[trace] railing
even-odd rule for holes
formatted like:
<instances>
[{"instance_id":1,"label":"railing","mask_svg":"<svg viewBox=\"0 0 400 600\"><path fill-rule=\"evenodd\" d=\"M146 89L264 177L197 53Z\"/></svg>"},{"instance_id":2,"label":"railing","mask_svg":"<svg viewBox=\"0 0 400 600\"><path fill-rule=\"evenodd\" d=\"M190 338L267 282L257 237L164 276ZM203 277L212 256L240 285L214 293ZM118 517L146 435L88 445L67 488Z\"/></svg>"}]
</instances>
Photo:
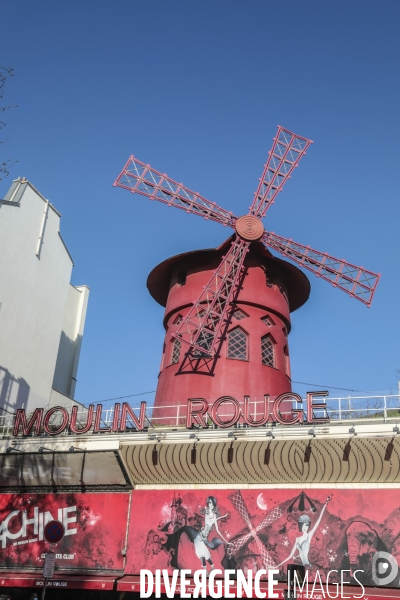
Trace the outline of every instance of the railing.
<instances>
[{"instance_id":1,"label":"railing","mask_svg":"<svg viewBox=\"0 0 400 600\"><path fill-rule=\"evenodd\" d=\"M331 422L338 423L342 421L359 419L366 420L378 420L382 422L400 420L400 395L379 395L375 396L367 396L327 397L322 399L326 402L327 408L326 412ZM145 427L154 428L165 426L172 427L184 427L186 423L187 411L187 404L183 405L171 405L159 407L151 406L146 407ZM13 436L13 430L15 415L0 408L0 437L6 438ZM264 398L254 398L250 403L250 413L254 421L259 419L264 415L265 403ZM101 428L112 427L114 414L114 408L102 409ZM81 407L78 412L77 426L82 427L86 424L87 416L87 410ZM229 420L233 415L233 409L226 404L224 408L220 413L223 419ZM49 424L50 428L56 429L60 426L61 415L55 413ZM135 424L128 415L126 426L127 433L135 430ZM204 417L211 427L218 428L211 420L210 416L207 412ZM306 414L306 400L303 398L303 405L297 404L295 408L302 408ZM283 416L290 415L291 409L286 404L286 410L281 411ZM139 417L140 407L132 407L133 412ZM236 427L246 426L241 418ZM27 418L29 422L30 416L28 412ZM240 403L243 412L243 402ZM65 429L64 436L68 433ZM48 435L42 431L42 435Z\"/></svg>"}]
</instances>

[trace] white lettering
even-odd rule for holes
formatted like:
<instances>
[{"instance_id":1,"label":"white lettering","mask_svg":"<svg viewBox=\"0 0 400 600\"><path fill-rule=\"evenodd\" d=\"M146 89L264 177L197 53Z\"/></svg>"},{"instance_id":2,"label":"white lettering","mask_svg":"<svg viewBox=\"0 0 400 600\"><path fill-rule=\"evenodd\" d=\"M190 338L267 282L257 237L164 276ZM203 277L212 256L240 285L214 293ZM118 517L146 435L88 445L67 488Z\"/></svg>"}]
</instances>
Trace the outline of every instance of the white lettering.
<instances>
[{"instance_id":1,"label":"white lettering","mask_svg":"<svg viewBox=\"0 0 400 600\"><path fill-rule=\"evenodd\" d=\"M335 570L332 570L328 572L326 579L326 589L328 597L333 599L338 598L339 594L339 587L338 583L331 583L330 585L334 587L336 587L336 595L331 595L329 591L329 579L330 575L332 572L336 573L339 571Z\"/></svg>"},{"instance_id":2,"label":"white lettering","mask_svg":"<svg viewBox=\"0 0 400 600\"><path fill-rule=\"evenodd\" d=\"M207 573L205 569L201 569L194 572L194 578L195 586L193 596L194 598L198 598L201 590L201 598L207 598L207 582L206 577Z\"/></svg>"},{"instance_id":3,"label":"white lettering","mask_svg":"<svg viewBox=\"0 0 400 600\"><path fill-rule=\"evenodd\" d=\"M65 479L72 479L72 469L68 467L59 467L58 469L59 477Z\"/></svg>"},{"instance_id":4,"label":"white lettering","mask_svg":"<svg viewBox=\"0 0 400 600\"><path fill-rule=\"evenodd\" d=\"M252 578L253 572L249 569L247 573L247 581L242 570L237 570L237 597L243 597L243 591L246 597L252 598Z\"/></svg>"},{"instance_id":5,"label":"white lettering","mask_svg":"<svg viewBox=\"0 0 400 600\"><path fill-rule=\"evenodd\" d=\"M153 593L154 583L154 579L153 574L150 570L144 569L140 569L140 598L149 598ZM146 582L148 587L146 592Z\"/></svg>"},{"instance_id":6,"label":"white lettering","mask_svg":"<svg viewBox=\"0 0 400 600\"><path fill-rule=\"evenodd\" d=\"M168 576L168 570L164 569L162 572L163 576L165 590L168 598L173 598L175 595L176 585L179 572L176 568L173 572L171 583Z\"/></svg>"},{"instance_id":7,"label":"white lettering","mask_svg":"<svg viewBox=\"0 0 400 600\"><path fill-rule=\"evenodd\" d=\"M72 506L74 507L67 507L63 509L63 517L62 521L65 529L65 536L70 535L76 534L77 532L77 528L74 528L68 529L68 524L71 523L76 523L77 519L76 514L72 517L68 517L68 514L72 512L76 512L76 506Z\"/></svg>"},{"instance_id":8,"label":"white lettering","mask_svg":"<svg viewBox=\"0 0 400 600\"><path fill-rule=\"evenodd\" d=\"M22 530L22 537L25 537L27 534L26 529L27 525L29 525L33 524L34 526L34 535L38 535L38 514L39 510L37 506L34 509L34 515L32 519L28 519L27 516L27 511L25 510L23 511L22 516L22 521L23 525Z\"/></svg>"},{"instance_id":9,"label":"white lettering","mask_svg":"<svg viewBox=\"0 0 400 600\"><path fill-rule=\"evenodd\" d=\"M43 465L39 465L38 468L38 476L41 477L48 477L46 476L52 473L52 467L48 467L50 468L46 470L45 471Z\"/></svg>"},{"instance_id":10,"label":"white lettering","mask_svg":"<svg viewBox=\"0 0 400 600\"><path fill-rule=\"evenodd\" d=\"M356 574L359 572L365 572L362 570L356 570L353 575L353 577L357 583L361 586L362 590L362 592L360 596L358 596L354 595L354 598L361 598L364 596L365 590L365 589L362 583L357 579Z\"/></svg>"},{"instance_id":11,"label":"white lettering","mask_svg":"<svg viewBox=\"0 0 400 600\"><path fill-rule=\"evenodd\" d=\"M279 574L279 570L275 569L276 570L268 570L268 598L271 599L275 598L279 598L279 594L275 592L274 591L274 586L276 586L278 582L278 581L274 579L274 574L278 575Z\"/></svg>"},{"instance_id":12,"label":"white lettering","mask_svg":"<svg viewBox=\"0 0 400 600\"><path fill-rule=\"evenodd\" d=\"M227 598L235 598L235 593L230 590L230 589L234 584L234 580L233 582L230 578L231 575L235 575L235 570L231 570L227 569L224 572L224 597Z\"/></svg>"},{"instance_id":13,"label":"white lettering","mask_svg":"<svg viewBox=\"0 0 400 600\"><path fill-rule=\"evenodd\" d=\"M190 592L186 588L186 586L190 585L190 580L186 580L186 576L190 576L191 572L191 570L186 569L182 569L180 572L181 588L181 598L190 598L191 596Z\"/></svg>"},{"instance_id":14,"label":"white lettering","mask_svg":"<svg viewBox=\"0 0 400 600\"><path fill-rule=\"evenodd\" d=\"M348 596L344 595L343 590L343 584L348 584L352 582L350 581L344 581L345 573L345 572L349 572L350 574L350 570L342 570L341 573L341 598L351 598L351 596Z\"/></svg>"},{"instance_id":15,"label":"white lettering","mask_svg":"<svg viewBox=\"0 0 400 600\"><path fill-rule=\"evenodd\" d=\"M260 591L260 580L261 576L266 575L267 571L265 569L261 569L259 570L258 570L255 576L254 587L254 592L257 598L264 598L266 597L266 593ZM275 597L277 596L272 596Z\"/></svg>"},{"instance_id":16,"label":"white lettering","mask_svg":"<svg viewBox=\"0 0 400 600\"><path fill-rule=\"evenodd\" d=\"M28 537L29 539L13 543L13 545L19 545L43 540L43 529L45 524L54 519L49 511L45 511L44 513L40 513L38 507L33 507L33 515L30 519L26 510L22 511L17 510L11 511L0 525L0 547L4 549L7 545L7 540L13 540ZM76 527L69 527L69 525L77 523L76 506L59 508L57 512L59 521L63 522L65 529L65 535L75 535L78 531ZM10 531L10 522L20 514L21 512L21 527L19 531L15 532ZM33 531L30 527L33 526Z\"/></svg>"},{"instance_id":17,"label":"white lettering","mask_svg":"<svg viewBox=\"0 0 400 600\"><path fill-rule=\"evenodd\" d=\"M319 570L317 570L313 585L312 592L311 594L314 598L315 586L319 584L320 585L320 589L316 590L322 592L323 598L325 598L325 594L323 586L319 572Z\"/></svg>"},{"instance_id":18,"label":"white lettering","mask_svg":"<svg viewBox=\"0 0 400 600\"><path fill-rule=\"evenodd\" d=\"M23 525L20 531L16 533L11 533L8 529L9 522L16 516L18 515L20 511L12 511L0 525L0 536L2 548L6 547L7 538L12 539L16 539L22 535Z\"/></svg>"},{"instance_id":19,"label":"white lettering","mask_svg":"<svg viewBox=\"0 0 400 600\"><path fill-rule=\"evenodd\" d=\"M39 539L40 541L43 540L43 527L44 529L43 520L43 513L39 513Z\"/></svg>"},{"instance_id":20,"label":"white lettering","mask_svg":"<svg viewBox=\"0 0 400 600\"><path fill-rule=\"evenodd\" d=\"M220 580L219 579L216 583L215 580L216 575L222 575L222 571L219 569L216 569L212 570L209 576L209 595L213 598L221 598L222 596L222 581ZM216 590L214 586L214 585L216 585Z\"/></svg>"}]
</instances>

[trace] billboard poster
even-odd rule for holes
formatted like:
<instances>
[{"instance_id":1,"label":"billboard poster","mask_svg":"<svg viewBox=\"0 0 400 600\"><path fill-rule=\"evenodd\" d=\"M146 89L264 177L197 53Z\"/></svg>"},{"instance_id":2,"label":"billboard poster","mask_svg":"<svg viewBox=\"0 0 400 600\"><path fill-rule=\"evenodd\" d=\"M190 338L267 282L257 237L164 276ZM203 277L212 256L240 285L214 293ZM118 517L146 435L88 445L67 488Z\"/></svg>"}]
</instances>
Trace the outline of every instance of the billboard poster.
<instances>
[{"instance_id":1,"label":"billboard poster","mask_svg":"<svg viewBox=\"0 0 400 600\"><path fill-rule=\"evenodd\" d=\"M74 493L56 494L0 494L0 568L35 568L42 569L45 555L49 544L43 539L43 530L46 523L52 520L60 520L65 528L65 536L55 549L56 555L56 571L60 569L118 570L123 570L123 557L121 552L125 545L125 541L129 500L129 494L119 493L90 494Z\"/></svg>"},{"instance_id":2,"label":"billboard poster","mask_svg":"<svg viewBox=\"0 0 400 600\"><path fill-rule=\"evenodd\" d=\"M391 587L399 587L400 543L400 509L399 492L395 489L353 489L340 489L176 490L133 490L125 573L137 574L143 569L170 569L189 569L193 572L199 569L241 569L246 574L250 569L254 574L261 569L276 569L280 571L279 579L285 580L287 563L304 565L312 581L317 571L324 582L329 572L329 583L340 583L342 574L346 583L357 584L357 580L367 586L385 585Z\"/></svg>"}]
</instances>

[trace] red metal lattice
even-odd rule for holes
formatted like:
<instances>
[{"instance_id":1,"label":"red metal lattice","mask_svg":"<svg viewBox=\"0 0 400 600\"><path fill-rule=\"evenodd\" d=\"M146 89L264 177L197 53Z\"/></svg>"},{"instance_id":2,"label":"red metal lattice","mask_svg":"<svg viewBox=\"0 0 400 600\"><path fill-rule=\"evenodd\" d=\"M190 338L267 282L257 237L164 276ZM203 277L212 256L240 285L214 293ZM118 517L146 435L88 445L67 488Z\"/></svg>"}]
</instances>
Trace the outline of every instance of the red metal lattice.
<instances>
[{"instance_id":1,"label":"red metal lattice","mask_svg":"<svg viewBox=\"0 0 400 600\"><path fill-rule=\"evenodd\" d=\"M173 180L166 175L161 173L132 156L131 155L123 170L115 182L114 186L122 187L134 193L140 194L149 198L184 210L189 213L193 213L208 219L216 221L225 225L229 225L233 227L236 220L232 213L220 208L217 204L206 199Z\"/></svg>"},{"instance_id":2,"label":"red metal lattice","mask_svg":"<svg viewBox=\"0 0 400 600\"><path fill-rule=\"evenodd\" d=\"M200 296L178 328L174 335L190 346L200 354L213 355L224 331L224 326L227 322L231 305L239 284L245 256L251 243L242 240L238 235L217 269L213 274Z\"/></svg>"},{"instance_id":3,"label":"red metal lattice","mask_svg":"<svg viewBox=\"0 0 400 600\"><path fill-rule=\"evenodd\" d=\"M179 325L175 335L192 348L192 353L210 356L214 355L228 322L233 300L237 292L245 256L251 240L256 239L260 224L262 218L304 155L312 141L279 126L252 204L246 223L238 222L236 238L227 254L190 311ZM231 213L135 158L131 156L114 184L132 192L220 223L235 228L238 219ZM263 243L347 293L352 297L370 306L380 275L351 264L269 232L265 232L262 238Z\"/></svg>"},{"instance_id":4,"label":"red metal lattice","mask_svg":"<svg viewBox=\"0 0 400 600\"><path fill-rule=\"evenodd\" d=\"M227 553L230 558L237 553L241 547L250 541L254 540L258 548L264 566L266 570L274 569L277 567L267 551L265 546L259 538L258 533L266 527L282 516L282 511L279 506L274 508L262 521L255 529L251 522L249 513L241 495L241 491L236 491L230 498L233 504L243 519L248 529L248 533L233 540L227 547Z\"/></svg>"},{"instance_id":5,"label":"red metal lattice","mask_svg":"<svg viewBox=\"0 0 400 600\"><path fill-rule=\"evenodd\" d=\"M331 256L277 235L266 231L262 240L265 245L269 246L279 252L285 257L290 258L299 265L313 272L317 277L321 277L328 282L369 306L379 281L380 275Z\"/></svg>"},{"instance_id":6,"label":"red metal lattice","mask_svg":"<svg viewBox=\"0 0 400 600\"><path fill-rule=\"evenodd\" d=\"M280 126L276 136L266 164L250 210L251 214L259 218L263 218L269 207L273 203L276 196L283 188L284 183L289 179L294 168L297 167L300 160L305 154L308 147L312 141L297 135Z\"/></svg>"}]
</instances>

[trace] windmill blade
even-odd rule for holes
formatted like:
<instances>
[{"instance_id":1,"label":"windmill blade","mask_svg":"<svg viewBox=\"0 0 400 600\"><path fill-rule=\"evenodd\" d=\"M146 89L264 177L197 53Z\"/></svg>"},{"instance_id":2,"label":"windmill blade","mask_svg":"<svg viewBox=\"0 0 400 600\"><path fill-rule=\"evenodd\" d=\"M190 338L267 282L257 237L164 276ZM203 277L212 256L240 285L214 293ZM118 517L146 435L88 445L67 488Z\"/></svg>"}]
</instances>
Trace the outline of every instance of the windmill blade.
<instances>
[{"instance_id":1,"label":"windmill blade","mask_svg":"<svg viewBox=\"0 0 400 600\"><path fill-rule=\"evenodd\" d=\"M274 569L276 569L276 565L275 563L270 556L261 540L256 535L255 540L256 544L259 550L260 555L264 566L267 571Z\"/></svg>"},{"instance_id":2,"label":"windmill blade","mask_svg":"<svg viewBox=\"0 0 400 600\"><path fill-rule=\"evenodd\" d=\"M259 218L263 217L271 204L273 203L276 196L282 189L285 182L290 177L292 172L306 152L308 146L313 142L306 138L299 136L280 126L279 126L276 136L266 164L258 187L255 193L253 202L249 213Z\"/></svg>"},{"instance_id":3,"label":"windmill blade","mask_svg":"<svg viewBox=\"0 0 400 600\"><path fill-rule=\"evenodd\" d=\"M132 156L131 156L120 174L116 180L114 185L142 195L154 200L182 209L189 213L193 213L203 217L234 228L236 218L229 212L219 207L216 203L209 201L198 194L178 183Z\"/></svg>"},{"instance_id":4,"label":"windmill blade","mask_svg":"<svg viewBox=\"0 0 400 600\"><path fill-rule=\"evenodd\" d=\"M330 283L335 287L339 288L369 307L379 281L380 275L331 256L325 253L319 252L307 246L302 245L282 237L270 232L265 232L262 239L263 243L279 252L285 257L291 258L297 264L313 272L317 277L321 277Z\"/></svg>"},{"instance_id":5,"label":"windmill blade","mask_svg":"<svg viewBox=\"0 0 400 600\"><path fill-rule=\"evenodd\" d=\"M197 300L177 329L174 336L192 347L193 351L196 351L202 355L213 356L219 341L224 332L224 326L227 322L227 318L231 307L231 303L239 286L244 260L249 247L250 243L237 236L218 268L213 274Z\"/></svg>"},{"instance_id":6,"label":"windmill blade","mask_svg":"<svg viewBox=\"0 0 400 600\"><path fill-rule=\"evenodd\" d=\"M251 530L253 529L252 526L249 513L247 508L242 497L240 490L239 490L233 494L229 497L231 501L245 522L248 528Z\"/></svg>"},{"instance_id":7,"label":"windmill blade","mask_svg":"<svg viewBox=\"0 0 400 600\"><path fill-rule=\"evenodd\" d=\"M228 556L232 556L236 554L249 540L253 538L253 537L252 533L248 533L236 539L233 539L230 543L227 549Z\"/></svg>"},{"instance_id":8,"label":"windmill blade","mask_svg":"<svg viewBox=\"0 0 400 600\"><path fill-rule=\"evenodd\" d=\"M276 520L282 516L282 511L279 505L270 512L256 528L257 533L258 532L265 528L267 526L271 524Z\"/></svg>"}]
</instances>

